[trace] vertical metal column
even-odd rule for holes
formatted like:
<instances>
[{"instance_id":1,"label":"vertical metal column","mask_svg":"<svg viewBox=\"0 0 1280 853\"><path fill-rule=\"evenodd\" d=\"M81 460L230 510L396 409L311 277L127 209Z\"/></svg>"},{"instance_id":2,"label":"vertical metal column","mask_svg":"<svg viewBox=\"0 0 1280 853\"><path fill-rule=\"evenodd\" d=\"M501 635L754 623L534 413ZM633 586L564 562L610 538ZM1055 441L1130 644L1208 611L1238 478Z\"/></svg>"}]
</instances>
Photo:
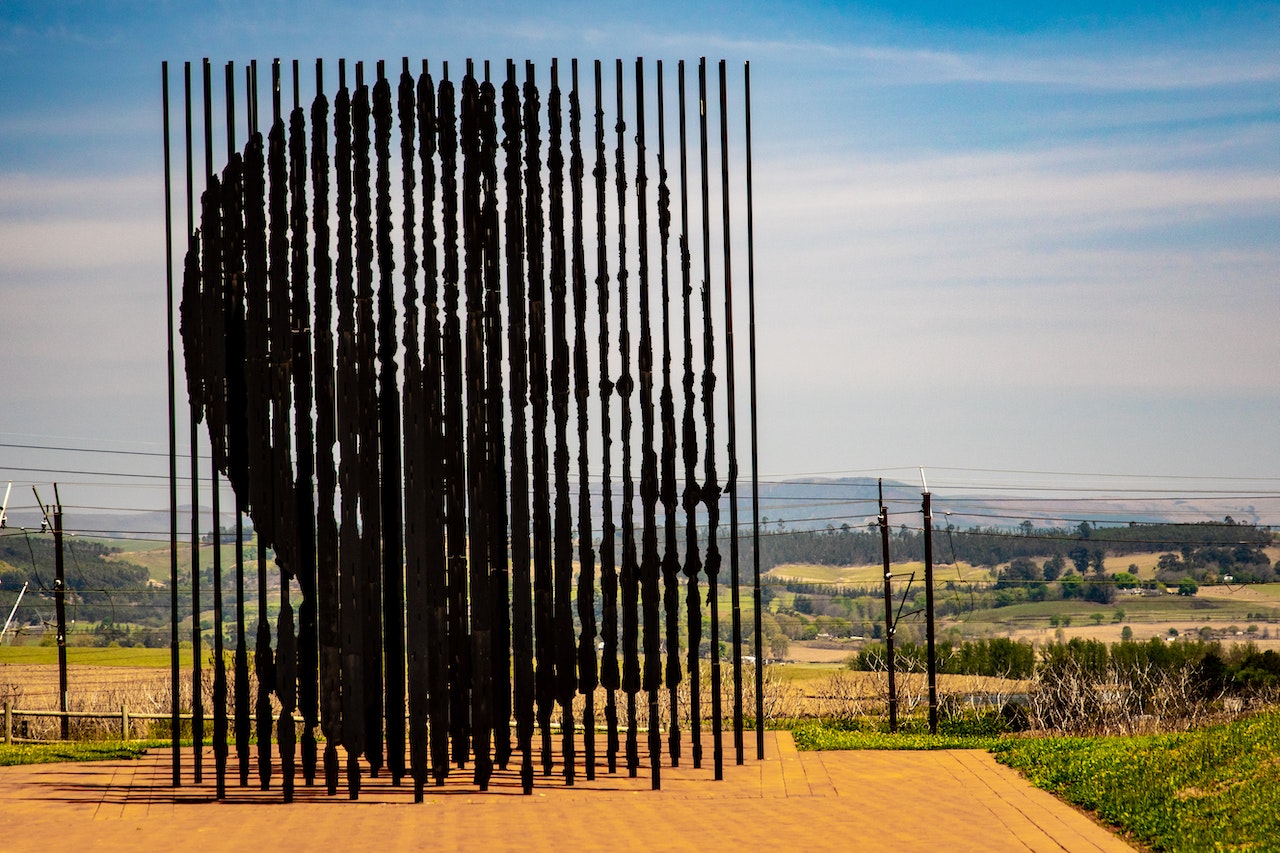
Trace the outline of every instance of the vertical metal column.
<instances>
[{"instance_id":1,"label":"vertical metal column","mask_svg":"<svg viewBox=\"0 0 1280 853\"><path fill-rule=\"evenodd\" d=\"M750 76L750 65L747 61L744 65L744 94L747 226L749 374L750 436L752 479L753 596L754 620L756 739L758 760L764 760L764 734L765 730L763 684L764 649L763 644L761 573L760 566L759 489L755 319L753 196Z\"/></svg>"},{"instance_id":2,"label":"vertical metal column","mask_svg":"<svg viewBox=\"0 0 1280 853\"><path fill-rule=\"evenodd\" d=\"M189 401L191 528L192 710L192 752L194 780L199 785L203 780L204 719L202 672L203 640L200 598L201 584L199 550L199 532L200 526L198 424L200 418L199 369L193 370L188 367ZM198 271L197 242L195 235L194 204L191 65L188 61L184 66L185 104L185 151L188 252L191 256L188 260ZM198 334L199 284L192 282L196 290L192 294L190 321L192 335ZM194 357L188 355L188 364L192 367L198 364Z\"/></svg>"},{"instance_id":3,"label":"vertical metal column","mask_svg":"<svg viewBox=\"0 0 1280 853\"><path fill-rule=\"evenodd\" d=\"M927 673L929 700L929 719L930 733L936 735L938 722L937 667L933 573L931 496L924 478L923 468L921 470L923 490L922 495L922 509L924 529L924 578L926 597Z\"/></svg>"},{"instance_id":4,"label":"vertical metal column","mask_svg":"<svg viewBox=\"0 0 1280 853\"><path fill-rule=\"evenodd\" d=\"M897 700L894 649L896 626L892 604L892 581L888 514L883 499L883 483L882 478L879 482L879 505L878 524L880 529L882 549L885 615L886 654L887 662L889 724L891 733L897 731Z\"/></svg>"},{"instance_id":5,"label":"vertical metal column","mask_svg":"<svg viewBox=\"0 0 1280 853\"><path fill-rule=\"evenodd\" d=\"M740 592L737 440L732 285L731 229L729 180L726 62L721 60L718 67L719 79L722 228L725 292L725 376L726 380L728 473L725 491L729 498L730 534L730 575L733 688L733 717L736 764L744 764L742 665L742 636Z\"/></svg>"},{"instance_id":6,"label":"vertical metal column","mask_svg":"<svg viewBox=\"0 0 1280 853\"><path fill-rule=\"evenodd\" d=\"M180 678L178 622L177 511L176 405L174 336L173 253L171 202L171 177L168 62L162 62L163 123L166 272L168 422L169 453L170 567L170 611L171 715L172 780L173 787L181 786L180 719Z\"/></svg>"}]
</instances>

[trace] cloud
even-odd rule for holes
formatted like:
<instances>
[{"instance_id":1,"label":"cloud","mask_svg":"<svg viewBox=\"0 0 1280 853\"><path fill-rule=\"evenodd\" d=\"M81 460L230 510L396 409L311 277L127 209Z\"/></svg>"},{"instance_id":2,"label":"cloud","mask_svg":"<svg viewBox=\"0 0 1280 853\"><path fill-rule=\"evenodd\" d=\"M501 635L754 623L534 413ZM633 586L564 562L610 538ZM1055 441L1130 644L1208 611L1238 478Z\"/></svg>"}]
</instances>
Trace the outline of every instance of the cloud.
<instances>
[{"instance_id":1,"label":"cloud","mask_svg":"<svg viewBox=\"0 0 1280 853\"><path fill-rule=\"evenodd\" d=\"M162 194L156 192L156 181L134 176L94 179L76 179L54 176L0 174L0 268L7 290L25 275L44 275L57 272L107 270L142 265L162 269L163 242Z\"/></svg>"},{"instance_id":2,"label":"cloud","mask_svg":"<svg viewBox=\"0 0 1280 853\"><path fill-rule=\"evenodd\" d=\"M1280 177L1258 169L1138 169L1109 149L1074 148L1039 152L934 155L886 162L868 159L789 169L758 165L757 225L760 250L760 298L771 327L764 335L780 358L770 369L803 386L847 387L849 366L856 366L858 385L929 383L941 365L956 381L1106 387L1271 389L1280 343L1270 326L1280 307L1280 251L1265 237L1280 205Z\"/></svg>"}]
</instances>

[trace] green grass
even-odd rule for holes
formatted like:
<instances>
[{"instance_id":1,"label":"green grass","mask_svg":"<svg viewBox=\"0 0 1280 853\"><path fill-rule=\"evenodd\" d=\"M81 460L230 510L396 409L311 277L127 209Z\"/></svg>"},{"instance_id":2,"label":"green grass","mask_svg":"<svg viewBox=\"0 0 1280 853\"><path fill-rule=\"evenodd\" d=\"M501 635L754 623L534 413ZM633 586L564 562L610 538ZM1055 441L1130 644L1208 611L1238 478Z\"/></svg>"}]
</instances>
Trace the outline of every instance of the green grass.
<instances>
[{"instance_id":1,"label":"green grass","mask_svg":"<svg viewBox=\"0 0 1280 853\"><path fill-rule=\"evenodd\" d=\"M841 672L847 670L846 664L842 661L833 662L790 662L783 666L769 666L769 672L775 677L781 681L792 683L804 683L828 678L834 673Z\"/></svg>"},{"instance_id":2,"label":"green grass","mask_svg":"<svg viewBox=\"0 0 1280 853\"><path fill-rule=\"evenodd\" d=\"M1238 721L1180 734L1120 737L1026 737L1002 735L999 718L993 715L943 722L938 737L925 734L922 719L908 718L899 734L888 734L883 721L800 721L791 726L797 747L806 750L981 748L992 751L997 760L1021 772L1033 784L1095 814L1154 851L1280 850L1280 709Z\"/></svg>"},{"instance_id":3,"label":"green grass","mask_svg":"<svg viewBox=\"0 0 1280 853\"><path fill-rule=\"evenodd\" d=\"M0 766L6 766L48 763L138 759L150 748L168 745L168 742L133 741L129 742L72 742L17 744L0 744Z\"/></svg>"},{"instance_id":4,"label":"green grass","mask_svg":"<svg viewBox=\"0 0 1280 853\"><path fill-rule=\"evenodd\" d=\"M983 714L943 720L939 724L939 735L928 735L927 719L918 716L908 717L899 721L899 732L889 733L886 719L824 720L804 720L790 727L796 747L801 750L925 750L948 749L990 749L998 744L1006 727L997 714Z\"/></svg>"},{"instance_id":5,"label":"green grass","mask_svg":"<svg viewBox=\"0 0 1280 853\"><path fill-rule=\"evenodd\" d=\"M66 649L68 665L80 665L165 668L170 666L170 650L166 648L104 648L70 646ZM52 646L0 646L0 664L56 665L58 661L57 647ZM190 644L186 643L179 650L180 667L188 668L192 665Z\"/></svg>"},{"instance_id":6,"label":"green grass","mask_svg":"<svg viewBox=\"0 0 1280 853\"><path fill-rule=\"evenodd\" d=\"M1154 849L1173 851L1229 850L1275 850L1280 844L1280 710L1239 721L1183 734L1130 737L1009 739L994 746L997 759L1025 774L1032 783L1098 815Z\"/></svg>"},{"instance_id":7,"label":"green grass","mask_svg":"<svg viewBox=\"0 0 1280 853\"><path fill-rule=\"evenodd\" d=\"M1084 625L1093 612L1103 612L1107 622L1116 608L1126 611L1125 621L1132 623L1157 622L1216 623L1257 621L1248 619L1248 614L1273 609L1269 604L1247 599L1235 600L1214 597L1163 595L1158 597L1120 596L1111 604L1101 604L1077 599L1019 603L999 608L982 609L962 614L957 620L999 625L1009 628L1028 627L1028 623L1047 622L1051 615L1067 615L1072 617L1073 625Z\"/></svg>"}]
</instances>

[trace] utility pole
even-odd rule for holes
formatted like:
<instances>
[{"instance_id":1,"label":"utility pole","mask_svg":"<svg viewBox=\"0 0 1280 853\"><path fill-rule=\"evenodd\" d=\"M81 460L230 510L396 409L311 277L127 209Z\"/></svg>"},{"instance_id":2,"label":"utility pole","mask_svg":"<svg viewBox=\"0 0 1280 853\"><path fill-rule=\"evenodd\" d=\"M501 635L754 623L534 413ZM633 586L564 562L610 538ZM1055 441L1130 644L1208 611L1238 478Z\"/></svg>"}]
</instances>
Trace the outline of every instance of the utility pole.
<instances>
[{"instance_id":1,"label":"utility pole","mask_svg":"<svg viewBox=\"0 0 1280 853\"><path fill-rule=\"evenodd\" d=\"M889 530L887 510L883 500L883 479L878 482L879 494L879 509L878 522L881 535L884 577L884 593L886 636L886 662L888 677L888 704L890 732L897 733L897 699L894 648L895 622L892 603L892 579L889 540Z\"/></svg>"},{"instance_id":2,"label":"utility pole","mask_svg":"<svg viewBox=\"0 0 1280 853\"><path fill-rule=\"evenodd\" d=\"M933 579L932 526L931 495L921 467L922 488L922 508L924 527L924 546L926 603L927 665L927 678L929 698L929 716L930 734L937 735L938 710L936 654L935 645L936 640Z\"/></svg>"},{"instance_id":3,"label":"utility pole","mask_svg":"<svg viewBox=\"0 0 1280 853\"><path fill-rule=\"evenodd\" d=\"M55 547L55 580L54 584L56 625L56 638L58 653L59 673L60 735L62 740L69 740L68 687L66 649L66 636L65 577L62 520L62 510L56 482L54 488L55 501L51 521L48 508L41 502L37 491L33 488L37 502L40 506L45 518L46 524L52 529Z\"/></svg>"}]
</instances>

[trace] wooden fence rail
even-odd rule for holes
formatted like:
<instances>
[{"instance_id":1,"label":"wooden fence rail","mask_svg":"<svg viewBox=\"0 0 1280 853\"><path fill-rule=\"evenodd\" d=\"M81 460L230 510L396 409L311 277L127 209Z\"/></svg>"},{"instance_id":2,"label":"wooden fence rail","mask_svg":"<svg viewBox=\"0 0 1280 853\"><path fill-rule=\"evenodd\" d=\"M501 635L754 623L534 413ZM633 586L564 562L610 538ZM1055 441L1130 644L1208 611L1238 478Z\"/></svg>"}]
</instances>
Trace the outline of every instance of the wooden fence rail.
<instances>
[{"instance_id":1,"label":"wooden fence rail","mask_svg":"<svg viewBox=\"0 0 1280 853\"><path fill-rule=\"evenodd\" d=\"M118 712L103 712L26 710L13 708L11 701L3 704L3 744L11 744L17 742L39 742L40 739L15 737L13 733L14 719L18 717L53 718L64 718L116 720L120 722L123 740L130 740L131 722L135 720L173 720L173 715L169 713L149 713L131 712L128 705L122 705ZM180 720L192 720L192 713L181 713L177 715ZM295 722L301 723L303 719L300 715L294 714Z\"/></svg>"}]
</instances>

